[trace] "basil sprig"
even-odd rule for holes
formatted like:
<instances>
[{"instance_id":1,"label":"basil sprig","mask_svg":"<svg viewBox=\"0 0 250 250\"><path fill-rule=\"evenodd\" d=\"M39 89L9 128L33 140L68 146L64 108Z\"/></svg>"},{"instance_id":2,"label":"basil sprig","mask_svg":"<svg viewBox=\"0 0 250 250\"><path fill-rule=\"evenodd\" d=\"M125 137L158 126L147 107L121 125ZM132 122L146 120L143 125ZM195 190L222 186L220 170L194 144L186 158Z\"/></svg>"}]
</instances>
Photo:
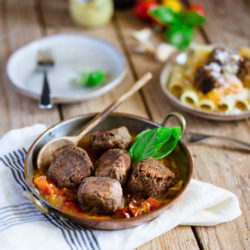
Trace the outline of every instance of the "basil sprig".
<instances>
[{"instance_id":1,"label":"basil sprig","mask_svg":"<svg viewBox=\"0 0 250 250\"><path fill-rule=\"evenodd\" d=\"M206 22L206 18L193 11L183 12L184 11L176 12L170 8L161 6L149 11L149 15L151 16L167 27L165 33L165 37L166 41L175 46L179 49L182 50L186 49L189 45L193 38L193 28L199 27Z\"/></svg>"},{"instance_id":2,"label":"basil sprig","mask_svg":"<svg viewBox=\"0 0 250 250\"><path fill-rule=\"evenodd\" d=\"M129 153L132 159L137 163L149 157L152 157L158 159L162 158L166 156L172 152L175 148L179 140L181 133L181 127L179 126L170 128L164 127L150 129L143 131L138 135L136 137L132 145L129 150Z\"/></svg>"},{"instance_id":3,"label":"basil sprig","mask_svg":"<svg viewBox=\"0 0 250 250\"><path fill-rule=\"evenodd\" d=\"M98 71L88 72L84 72L77 76L76 81L79 85L91 87L99 85L101 83L105 76L105 72L102 70L96 70Z\"/></svg>"}]
</instances>

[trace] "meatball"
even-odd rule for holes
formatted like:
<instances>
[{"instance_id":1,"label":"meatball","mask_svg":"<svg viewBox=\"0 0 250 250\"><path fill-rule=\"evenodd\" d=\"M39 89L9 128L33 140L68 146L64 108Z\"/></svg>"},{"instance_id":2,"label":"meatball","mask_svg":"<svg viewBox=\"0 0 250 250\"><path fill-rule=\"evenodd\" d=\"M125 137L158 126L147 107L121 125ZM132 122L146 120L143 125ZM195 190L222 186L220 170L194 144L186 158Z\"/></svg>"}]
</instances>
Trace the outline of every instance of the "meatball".
<instances>
[{"instance_id":1,"label":"meatball","mask_svg":"<svg viewBox=\"0 0 250 250\"><path fill-rule=\"evenodd\" d=\"M97 162L95 172L95 176L104 177L109 177L117 180L122 184L120 185L124 185L127 179L127 176L131 166L131 158L129 154L126 150L120 149L110 149L101 155Z\"/></svg>"},{"instance_id":2,"label":"meatball","mask_svg":"<svg viewBox=\"0 0 250 250\"><path fill-rule=\"evenodd\" d=\"M128 190L132 193L134 197L139 198L158 197L165 192L172 183L176 175L164 165L154 158L150 157L138 163L131 175L128 185Z\"/></svg>"},{"instance_id":3,"label":"meatball","mask_svg":"<svg viewBox=\"0 0 250 250\"><path fill-rule=\"evenodd\" d=\"M108 177L91 177L93 176L87 178L80 184L77 195L78 201L81 207L84 211L88 211L92 213L99 214L111 214L119 208L123 208L124 204L123 193L122 188L120 184L117 180L112 179Z\"/></svg>"},{"instance_id":4,"label":"meatball","mask_svg":"<svg viewBox=\"0 0 250 250\"><path fill-rule=\"evenodd\" d=\"M227 64L230 60L230 55L225 49L221 48L216 48L211 52L208 62L209 60L209 63L213 62L215 63L219 63L217 64L223 65Z\"/></svg>"},{"instance_id":5,"label":"meatball","mask_svg":"<svg viewBox=\"0 0 250 250\"><path fill-rule=\"evenodd\" d=\"M212 90L213 89L221 86L221 85L218 80L221 77L219 72L213 69L213 68L217 67L215 66L216 64L215 63L205 66L200 66L197 70L195 74L194 80L194 84L195 88L196 88L205 94ZM218 65L217 65L217 66L221 67Z\"/></svg>"},{"instance_id":6,"label":"meatball","mask_svg":"<svg viewBox=\"0 0 250 250\"><path fill-rule=\"evenodd\" d=\"M100 131L96 131L91 137L91 141L90 143L93 150L98 152L104 151L108 149L115 148L126 149L129 145L130 144L132 139L130 134L128 130L125 126L121 126L121 127L109 130Z\"/></svg>"},{"instance_id":7,"label":"meatball","mask_svg":"<svg viewBox=\"0 0 250 250\"><path fill-rule=\"evenodd\" d=\"M75 188L80 184L83 179L89 176L92 172L94 167L86 151L82 148L73 146L69 146L54 159L49 168L48 171L49 176L55 183L58 187Z\"/></svg>"},{"instance_id":8,"label":"meatball","mask_svg":"<svg viewBox=\"0 0 250 250\"><path fill-rule=\"evenodd\" d=\"M246 76L248 76L250 73L250 58L246 58L246 57L242 59L239 62L239 68L237 74L238 78L242 81L244 81Z\"/></svg>"}]
</instances>

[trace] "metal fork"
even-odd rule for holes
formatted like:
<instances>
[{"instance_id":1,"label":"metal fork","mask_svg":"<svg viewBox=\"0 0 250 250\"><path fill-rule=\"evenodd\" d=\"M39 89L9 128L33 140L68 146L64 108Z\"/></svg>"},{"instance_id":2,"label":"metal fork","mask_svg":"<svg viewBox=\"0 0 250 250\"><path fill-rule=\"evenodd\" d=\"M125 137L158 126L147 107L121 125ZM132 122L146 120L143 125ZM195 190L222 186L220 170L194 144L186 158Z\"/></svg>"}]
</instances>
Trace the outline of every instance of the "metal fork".
<instances>
[{"instance_id":1,"label":"metal fork","mask_svg":"<svg viewBox=\"0 0 250 250\"><path fill-rule=\"evenodd\" d=\"M54 66L54 62L51 51L49 50L41 50L38 52L37 61L37 67L38 71L42 72L44 76L43 82L43 86L40 100L39 104L39 108L42 109L49 109L53 108L53 103L52 105L50 96L51 98L50 88L49 86L47 74L50 69Z\"/></svg>"},{"instance_id":2,"label":"metal fork","mask_svg":"<svg viewBox=\"0 0 250 250\"><path fill-rule=\"evenodd\" d=\"M211 138L215 138L216 139L229 141L238 145L242 148L246 150L250 150L250 143L243 141L227 137L223 136L213 135L204 134L200 133L194 133L189 131L185 131L184 136L183 134L182 140L187 143L194 143L199 142L205 139Z\"/></svg>"}]
</instances>

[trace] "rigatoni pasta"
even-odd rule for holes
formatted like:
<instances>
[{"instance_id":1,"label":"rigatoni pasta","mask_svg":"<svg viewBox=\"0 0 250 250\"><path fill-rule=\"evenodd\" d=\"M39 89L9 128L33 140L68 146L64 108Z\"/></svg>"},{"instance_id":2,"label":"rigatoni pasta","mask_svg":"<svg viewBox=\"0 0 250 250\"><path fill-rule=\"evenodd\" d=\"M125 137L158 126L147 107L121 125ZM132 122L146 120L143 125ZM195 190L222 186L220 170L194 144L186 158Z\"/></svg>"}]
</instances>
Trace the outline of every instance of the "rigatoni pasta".
<instances>
[{"instance_id":1,"label":"rigatoni pasta","mask_svg":"<svg viewBox=\"0 0 250 250\"><path fill-rule=\"evenodd\" d=\"M210 101L212 100L206 99L201 99L198 103L198 107L203 110L208 111L213 111L215 110L215 106L214 102Z\"/></svg>"},{"instance_id":2,"label":"rigatoni pasta","mask_svg":"<svg viewBox=\"0 0 250 250\"><path fill-rule=\"evenodd\" d=\"M182 94L180 98L181 102L182 102L187 105L189 105L196 106L199 100L197 93L196 94L195 90L191 89L186 89Z\"/></svg>"},{"instance_id":3,"label":"rigatoni pasta","mask_svg":"<svg viewBox=\"0 0 250 250\"><path fill-rule=\"evenodd\" d=\"M172 93L178 97L182 94L185 88L185 77L183 69L183 67L176 65L173 69L170 77L171 77L169 85L169 88Z\"/></svg>"},{"instance_id":4,"label":"rigatoni pasta","mask_svg":"<svg viewBox=\"0 0 250 250\"><path fill-rule=\"evenodd\" d=\"M240 110L245 111L249 110L249 104L247 100L248 99L237 99L235 102L235 107Z\"/></svg>"},{"instance_id":5,"label":"rigatoni pasta","mask_svg":"<svg viewBox=\"0 0 250 250\"><path fill-rule=\"evenodd\" d=\"M224 99L219 102L217 106L218 111L228 113L232 111L234 104L233 102L224 98Z\"/></svg>"}]
</instances>

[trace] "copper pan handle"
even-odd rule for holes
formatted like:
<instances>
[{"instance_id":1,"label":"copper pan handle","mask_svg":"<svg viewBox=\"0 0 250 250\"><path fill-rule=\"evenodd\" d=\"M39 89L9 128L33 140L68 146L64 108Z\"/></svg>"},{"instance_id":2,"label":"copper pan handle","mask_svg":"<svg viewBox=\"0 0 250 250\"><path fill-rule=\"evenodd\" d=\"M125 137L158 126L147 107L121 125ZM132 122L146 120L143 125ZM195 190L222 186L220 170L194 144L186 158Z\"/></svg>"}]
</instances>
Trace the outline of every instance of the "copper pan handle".
<instances>
[{"instance_id":1,"label":"copper pan handle","mask_svg":"<svg viewBox=\"0 0 250 250\"><path fill-rule=\"evenodd\" d=\"M24 197L32 202L39 211L44 214L48 214L52 212L52 211L40 202L39 199L37 199L34 195L27 191L24 191L23 194ZM69 219L55 211L53 211L53 215L54 214L58 217L63 220L68 221L68 220Z\"/></svg>"},{"instance_id":2,"label":"copper pan handle","mask_svg":"<svg viewBox=\"0 0 250 250\"><path fill-rule=\"evenodd\" d=\"M186 121L184 117L184 116L177 112L171 112L167 114L165 118L161 124L162 127L166 126L167 123L170 117L175 117L178 121L180 124L181 128L182 132L181 130L181 137L184 133L186 128Z\"/></svg>"},{"instance_id":3,"label":"copper pan handle","mask_svg":"<svg viewBox=\"0 0 250 250\"><path fill-rule=\"evenodd\" d=\"M49 209L45 206L33 195L29 192L28 191L24 191L23 196L27 199L31 201L41 213L45 214L49 214Z\"/></svg>"}]
</instances>

